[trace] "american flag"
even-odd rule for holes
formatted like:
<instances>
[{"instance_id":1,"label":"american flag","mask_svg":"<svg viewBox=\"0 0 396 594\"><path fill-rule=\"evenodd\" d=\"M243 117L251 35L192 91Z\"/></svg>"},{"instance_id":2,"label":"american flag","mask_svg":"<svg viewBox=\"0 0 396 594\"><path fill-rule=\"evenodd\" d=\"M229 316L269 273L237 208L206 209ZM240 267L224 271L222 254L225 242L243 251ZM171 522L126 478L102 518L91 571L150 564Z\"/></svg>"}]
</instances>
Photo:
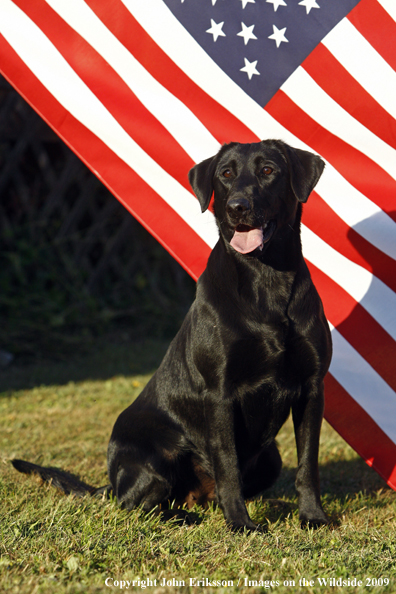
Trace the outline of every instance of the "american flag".
<instances>
[{"instance_id":1,"label":"american flag","mask_svg":"<svg viewBox=\"0 0 396 594\"><path fill-rule=\"evenodd\" d=\"M223 142L252 142L267 138L280 138L293 146L318 152L327 162L326 170L304 209L302 229L303 250L332 328L334 356L326 384L326 418L354 449L396 489L396 121L396 0L33 0L0 0L0 71L126 207L155 236L195 279L201 274L218 235L211 211L202 214L187 182L187 172L195 163L215 154Z\"/></svg>"}]
</instances>

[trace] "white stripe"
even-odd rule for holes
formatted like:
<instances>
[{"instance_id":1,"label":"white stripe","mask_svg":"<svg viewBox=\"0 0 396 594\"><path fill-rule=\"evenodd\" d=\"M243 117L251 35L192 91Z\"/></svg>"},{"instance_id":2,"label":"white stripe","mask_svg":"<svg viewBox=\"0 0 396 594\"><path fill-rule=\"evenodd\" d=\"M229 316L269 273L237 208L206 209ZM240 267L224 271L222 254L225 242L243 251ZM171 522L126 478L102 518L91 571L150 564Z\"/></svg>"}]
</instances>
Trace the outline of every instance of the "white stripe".
<instances>
[{"instance_id":1,"label":"white stripe","mask_svg":"<svg viewBox=\"0 0 396 594\"><path fill-rule=\"evenodd\" d=\"M344 179L331 166L327 166L315 190L340 218L368 241L396 261L396 224L388 215L351 185L346 189ZM309 202L305 208L309 208Z\"/></svg>"},{"instance_id":2,"label":"white stripe","mask_svg":"<svg viewBox=\"0 0 396 594\"><path fill-rule=\"evenodd\" d=\"M382 168L392 177L396 180L396 151L354 118L326 93L302 67L298 67L281 88L290 98L296 104L320 125L368 157Z\"/></svg>"},{"instance_id":3,"label":"white stripe","mask_svg":"<svg viewBox=\"0 0 396 594\"><path fill-rule=\"evenodd\" d=\"M218 232L211 213L201 215L197 199L168 174L135 143L77 75L38 27L14 4L9 0L0 0L1 17L0 24L0 31L30 69L55 98L78 120L96 135L160 195L211 248L217 242Z\"/></svg>"},{"instance_id":4,"label":"white stripe","mask_svg":"<svg viewBox=\"0 0 396 594\"><path fill-rule=\"evenodd\" d=\"M345 339L335 328L331 326L334 352L330 368L330 372L341 385L378 425L396 445L396 394L382 378L366 361Z\"/></svg>"},{"instance_id":5,"label":"white stripe","mask_svg":"<svg viewBox=\"0 0 396 594\"><path fill-rule=\"evenodd\" d=\"M83 0L45 0L49 5L109 63L148 110L160 121L195 162L203 160L209 152L216 153L221 146L199 120L185 105L158 82L129 52L105 26Z\"/></svg>"},{"instance_id":6,"label":"white stripe","mask_svg":"<svg viewBox=\"0 0 396 594\"><path fill-rule=\"evenodd\" d=\"M389 114L396 118L396 73L381 56L356 29L346 17L321 41L342 65Z\"/></svg>"},{"instance_id":7,"label":"white stripe","mask_svg":"<svg viewBox=\"0 0 396 594\"><path fill-rule=\"evenodd\" d=\"M219 68L173 15L162 0L121 0L135 18L154 40L185 73L210 96L227 109L260 138L280 138L297 148L312 150L274 119L252 99ZM329 164L326 168L316 190L331 207L336 203L337 213L347 222L353 220L353 225L358 225L357 232L383 252L396 260L396 246L393 221L379 210L380 209L359 192L340 175L336 169ZM366 220L375 215L375 225L373 226ZM213 154L208 149L207 158ZM345 210L347 214L342 214Z\"/></svg>"},{"instance_id":8,"label":"white stripe","mask_svg":"<svg viewBox=\"0 0 396 594\"><path fill-rule=\"evenodd\" d=\"M396 5L395 0L378 0L379 2L388 13L395 22L396 20Z\"/></svg>"},{"instance_id":9,"label":"white stripe","mask_svg":"<svg viewBox=\"0 0 396 594\"><path fill-rule=\"evenodd\" d=\"M304 250L304 256L313 264L325 273L366 309L369 314L396 340L396 294L379 279L360 266L352 262L331 247L308 228L302 224L301 233Z\"/></svg>"}]
</instances>

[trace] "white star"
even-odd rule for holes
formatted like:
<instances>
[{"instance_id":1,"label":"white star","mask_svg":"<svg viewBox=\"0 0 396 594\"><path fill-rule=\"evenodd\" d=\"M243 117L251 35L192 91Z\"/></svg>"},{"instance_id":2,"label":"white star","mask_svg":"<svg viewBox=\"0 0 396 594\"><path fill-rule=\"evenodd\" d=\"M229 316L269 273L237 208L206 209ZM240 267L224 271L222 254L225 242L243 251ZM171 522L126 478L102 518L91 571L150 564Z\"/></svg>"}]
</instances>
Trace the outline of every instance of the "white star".
<instances>
[{"instance_id":1,"label":"white star","mask_svg":"<svg viewBox=\"0 0 396 594\"><path fill-rule=\"evenodd\" d=\"M245 63L244 67L239 70L248 74L249 80L251 80L252 76L255 75L259 75L261 74L257 71L256 66L258 61L250 62L245 57L244 59Z\"/></svg>"},{"instance_id":2,"label":"white star","mask_svg":"<svg viewBox=\"0 0 396 594\"><path fill-rule=\"evenodd\" d=\"M285 36L286 27L281 30L279 30L274 24L273 27L273 34L268 37L268 39L274 39L278 48L282 42L288 42L288 41Z\"/></svg>"},{"instance_id":3,"label":"white star","mask_svg":"<svg viewBox=\"0 0 396 594\"><path fill-rule=\"evenodd\" d=\"M255 3L255 0L241 0L242 4L242 8L244 9L248 3Z\"/></svg>"},{"instance_id":4,"label":"white star","mask_svg":"<svg viewBox=\"0 0 396 594\"><path fill-rule=\"evenodd\" d=\"M242 22L241 21L242 30L236 35L243 37L245 45L247 45L247 44L250 39L257 40L257 37L254 35L253 30L255 26L255 25L248 27Z\"/></svg>"},{"instance_id":5,"label":"white star","mask_svg":"<svg viewBox=\"0 0 396 594\"><path fill-rule=\"evenodd\" d=\"M298 4L304 6L306 9L306 14L309 14L311 9L314 8L319 8L321 7L317 4L316 0L303 0Z\"/></svg>"},{"instance_id":6,"label":"white star","mask_svg":"<svg viewBox=\"0 0 396 594\"><path fill-rule=\"evenodd\" d=\"M276 12L279 6L287 6L286 2L283 0L266 0L267 3L272 3L273 5L274 11Z\"/></svg>"},{"instance_id":7,"label":"white star","mask_svg":"<svg viewBox=\"0 0 396 594\"><path fill-rule=\"evenodd\" d=\"M223 24L224 26L224 21L220 23L216 24L214 20L212 18L211 21L211 28L205 31L213 35L213 41L216 42L219 36L226 36L224 32L222 30Z\"/></svg>"}]
</instances>

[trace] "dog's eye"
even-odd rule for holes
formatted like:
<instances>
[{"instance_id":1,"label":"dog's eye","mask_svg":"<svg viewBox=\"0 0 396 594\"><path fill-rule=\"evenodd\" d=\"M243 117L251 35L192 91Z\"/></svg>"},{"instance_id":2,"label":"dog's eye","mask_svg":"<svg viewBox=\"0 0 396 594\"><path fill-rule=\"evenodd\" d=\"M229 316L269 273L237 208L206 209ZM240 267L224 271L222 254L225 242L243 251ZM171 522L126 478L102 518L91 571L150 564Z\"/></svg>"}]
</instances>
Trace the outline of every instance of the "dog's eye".
<instances>
[{"instance_id":1,"label":"dog's eye","mask_svg":"<svg viewBox=\"0 0 396 594\"><path fill-rule=\"evenodd\" d=\"M264 166L262 170L262 174L267 176L271 174L273 172L273 168L272 168L268 166Z\"/></svg>"},{"instance_id":2,"label":"dog's eye","mask_svg":"<svg viewBox=\"0 0 396 594\"><path fill-rule=\"evenodd\" d=\"M232 175L232 171L229 169L225 169L227 170L224 170L222 175L227 178L230 178Z\"/></svg>"}]
</instances>

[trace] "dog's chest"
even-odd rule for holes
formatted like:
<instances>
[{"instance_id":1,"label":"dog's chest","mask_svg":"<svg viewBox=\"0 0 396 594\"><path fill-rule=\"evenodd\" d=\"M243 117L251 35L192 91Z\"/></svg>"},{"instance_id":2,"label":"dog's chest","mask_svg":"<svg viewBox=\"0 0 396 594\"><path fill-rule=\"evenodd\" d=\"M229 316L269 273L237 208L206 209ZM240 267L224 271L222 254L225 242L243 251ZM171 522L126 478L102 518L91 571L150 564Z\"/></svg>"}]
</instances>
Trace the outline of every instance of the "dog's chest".
<instances>
[{"instance_id":1,"label":"dog's chest","mask_svg":"<svg viewBox=\"0 0 396 594\"><path fill-rule=\"evenodd\" d=\"M238 392L253 391L269 384L283 389L292 391L299 390L301 386L315 371L316 354L309 342L292 330L286 322L282 324L262 324L255 332L247 333L242 333L230 342L225 373L227 384Z\"/></svg>"},{"instance_id":2,"label":"dog's chest","mask_svg":"<svg viewBox=\"0 0 396 594\"><path fill-rule=\"evenodd\" d=\"M226 380L229 384L235 407L235 430L241 442L271 442L288 417L292 404L301 394L304 384L315 372L315 360L306 341L286 328L282 333L278 328L268 329L261 335L242 338L235 343L232 349L233 353L230 357L226 374Z\"/></svg>"}]
</instances>

